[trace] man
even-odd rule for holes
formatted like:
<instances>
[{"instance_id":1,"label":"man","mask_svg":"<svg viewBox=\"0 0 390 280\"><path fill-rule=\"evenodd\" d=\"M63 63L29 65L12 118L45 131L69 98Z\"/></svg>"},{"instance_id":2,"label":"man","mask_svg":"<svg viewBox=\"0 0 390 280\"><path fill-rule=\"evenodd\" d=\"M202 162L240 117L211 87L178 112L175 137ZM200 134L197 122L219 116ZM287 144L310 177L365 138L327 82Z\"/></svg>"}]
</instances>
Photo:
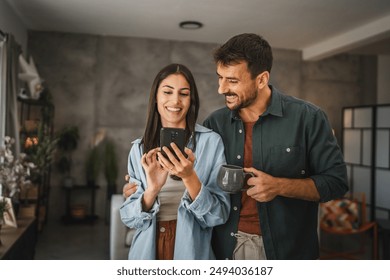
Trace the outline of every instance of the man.
<instances>
[{"instance_id":1,"label":"man","mask_svg":"<svg viewBox=\"0 0 390 280\"><path fill-rule=\"evenodd\" d=\"M255 174L247 182L249 189L238 194L231 194L231 212L227 223L214 228L212 244L217 259L319 259L319 244L317 230L318 204L344 195L348 191L346 169L342 155L325 114L321 109L305 101L284 95L269 83L273 57L271 48L267 41L255 34L242 34L233 37L215 51L214 55L219 83L218 93L225 96L226 107L213 112L203 124L220 134L224 143L227 163L245 167L244 171Z\"/></svg>"}]
</instances>

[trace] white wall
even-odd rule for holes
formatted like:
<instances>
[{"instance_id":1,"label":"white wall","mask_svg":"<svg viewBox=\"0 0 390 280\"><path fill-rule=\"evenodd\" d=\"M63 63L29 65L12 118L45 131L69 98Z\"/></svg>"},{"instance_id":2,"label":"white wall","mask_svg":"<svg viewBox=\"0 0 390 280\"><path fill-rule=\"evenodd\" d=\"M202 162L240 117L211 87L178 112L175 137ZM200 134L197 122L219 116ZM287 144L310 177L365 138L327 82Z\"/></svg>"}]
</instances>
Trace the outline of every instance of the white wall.
<instances>
[{"instance_id":1,"label":"white wall","mask_svg":"<svg viewBox=\"0 0 390 280\"><path fill-rule=\"evenodd\" d=\"M3 0L0 0L0 30L5 33L9 33L13 35L15 39L22 47L24 54L27 50L27 29L23 23L13 10L9 5L7 1Z\"/></svg>"},{"instance_id":2,"label":"white wall","mask_svg":"<svg viewBox=\"0 0 390 280\"><path fill-rule=\"evenodd\" d=\"M382 56L378 56L378 67L377 88L378 92L377 93L377 103L380 104L390 104L390 71L390 55L380 55Z\"/></svg>"}]
</instances>

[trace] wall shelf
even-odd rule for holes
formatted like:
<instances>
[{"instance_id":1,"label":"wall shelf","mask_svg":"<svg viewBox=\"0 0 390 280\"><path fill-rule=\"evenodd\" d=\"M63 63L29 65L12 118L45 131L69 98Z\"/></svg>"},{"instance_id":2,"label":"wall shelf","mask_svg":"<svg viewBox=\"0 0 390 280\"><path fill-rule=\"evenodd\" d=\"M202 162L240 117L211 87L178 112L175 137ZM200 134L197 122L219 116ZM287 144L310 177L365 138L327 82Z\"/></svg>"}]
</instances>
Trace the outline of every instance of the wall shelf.
<instances>
[{"instance_id":1,"label":"wall shelf","mask_svg":"<svg viewBox=\"0 0 390 280\"><path fill-rule=\"evenodd\" d=\"M19 133L21 146L21 152L25 153L29 156L33 156L36 153L40 143L46 139L53 137L53 133L54 127L53 123L54 115L54 107L50 100L49 92L45 91L41 93L41 98L38 100L18 98L20 119L19 120L21 129ZM21 206L34 207L32 215L36 216L39 231L43 229L43 225L46 223L48 215L48 209L49 201L51 169L50 164L33 184L37 188L35 197L26 199L22 196L20 198Z\"/></svg>"}]
</instances>

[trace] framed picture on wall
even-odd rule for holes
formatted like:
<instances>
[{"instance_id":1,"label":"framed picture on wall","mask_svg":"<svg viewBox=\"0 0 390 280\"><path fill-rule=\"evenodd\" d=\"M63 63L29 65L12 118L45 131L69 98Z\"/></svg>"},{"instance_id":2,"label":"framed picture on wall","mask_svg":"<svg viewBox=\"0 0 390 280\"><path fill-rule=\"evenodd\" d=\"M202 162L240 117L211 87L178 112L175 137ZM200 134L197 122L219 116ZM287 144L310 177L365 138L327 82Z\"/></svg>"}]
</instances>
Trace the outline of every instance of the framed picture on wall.
<instances>
[{"instance_id":1,"label":"framed picture on wall","mask_svg":"<svg viewBox=\"0 0 390 280\"><path fill-rule=\"evenodd\" d=\"M15 215L12 204L11 199L7 197L1 197L0 195L0 203L5 203L3 212L3 216L4 224L11 227L17 228L17 222L15 216Z\"/></svg>"}]
</instances>

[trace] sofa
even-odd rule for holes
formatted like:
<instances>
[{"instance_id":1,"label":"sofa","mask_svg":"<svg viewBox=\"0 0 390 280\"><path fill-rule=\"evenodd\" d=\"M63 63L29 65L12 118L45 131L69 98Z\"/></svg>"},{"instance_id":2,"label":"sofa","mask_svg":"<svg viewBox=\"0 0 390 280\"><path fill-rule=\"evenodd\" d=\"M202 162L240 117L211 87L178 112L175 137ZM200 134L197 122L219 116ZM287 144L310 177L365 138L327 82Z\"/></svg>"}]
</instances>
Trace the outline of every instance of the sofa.
<instances>
[{"instance_id":1,"label":"sofa","mask_svg":"<svg viewBox=\"0 0 390 280\"><path fill-rule=\"evenodd\" d=\"M128 259L128 254L130 247L131 243L135 230L127 228L122 222L120 218L119 210L124 201L124 197L120 194L115 194L111 196L110 217L110 227L109 248L110 260L124 260Z\"/></svg>"}]
</instances>

